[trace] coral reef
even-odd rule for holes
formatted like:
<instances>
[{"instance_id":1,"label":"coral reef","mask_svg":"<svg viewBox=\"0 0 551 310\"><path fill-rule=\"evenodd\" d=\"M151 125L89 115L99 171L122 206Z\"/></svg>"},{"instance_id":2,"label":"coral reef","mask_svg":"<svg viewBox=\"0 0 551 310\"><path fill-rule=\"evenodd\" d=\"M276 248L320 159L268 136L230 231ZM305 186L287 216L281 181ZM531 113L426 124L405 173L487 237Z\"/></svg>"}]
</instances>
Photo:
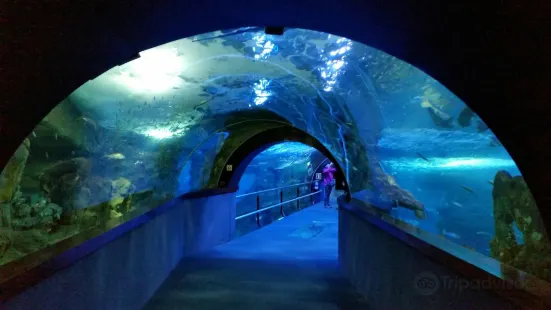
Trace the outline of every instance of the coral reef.
<instances>
[{"instance_id":1,"label":"coral reef","mask_svg":"<svg viewBox=\"0 0 551 310\"><path fill-rule=\"evenodd\" d=\"M505 264L512 266L546 280L551 280L551 246L543 223L539 215L538 208L524 179L520 176L513 177L505 171L498 171L494 179L494 186L492 194L495 225L495 237L490 241L491 256ZM520 244L515 237L513 227L514 222L523 235L524 243Z\"/></svg>"},{"instance_id":2,"label":"coral reef","mask_svg":"<svg viewBox=\"0 0 551 310\"><path fill-rule=\"evenodd\" d=\"M117 218L130 211L131 209L131 192L133 192L135 188L129 180L125 178L121 177L112 182L112 188L111 199L108 204L110 208L110 218Z\"/></svg>"},{"instance_id":3,"label":"coral reef","mask_svg":"<svg viewBox=\"0 0 551 310\"><path fill-rule=\"evenodd\" d=\"M62 208L57 204L49 202L49 199L42 197L38 197L34 199L30 197L20 197L13 200L10 207L13 213L12 215L11 222L12 229L17 230L26 230L36 228L41 229L47 232L51 231L57 224L61 218ZM34 203L33 200L37 200Z\"/></svg>"},{"instance_id":4,"label":"coral reef","mask_svg":"<svg viewBox=\"0 0 551 310\"><path fill-rule=\"evenodd\" d=\"M10 234L3 230L0 230L0 258L2 258L11 245L12 241L9 235Z\"/></svg>"},{"instance_id":5,"label":"coral reef","mask_svg":"<svg viewBox=\"0 0 551 310\"><path fill-rule=\"evenodd\" d=\"M63 210L63 222L68 224L71 220L72 210L81 209L87 207L91 196L90 190L82 186L86 182L91 170L91 164L89 160L85 158L80 157L60 162L50 167L43 172L40 178L40 186L46 196L50 198L53 203L62 206Z\"/></svg>"}]
</instances>

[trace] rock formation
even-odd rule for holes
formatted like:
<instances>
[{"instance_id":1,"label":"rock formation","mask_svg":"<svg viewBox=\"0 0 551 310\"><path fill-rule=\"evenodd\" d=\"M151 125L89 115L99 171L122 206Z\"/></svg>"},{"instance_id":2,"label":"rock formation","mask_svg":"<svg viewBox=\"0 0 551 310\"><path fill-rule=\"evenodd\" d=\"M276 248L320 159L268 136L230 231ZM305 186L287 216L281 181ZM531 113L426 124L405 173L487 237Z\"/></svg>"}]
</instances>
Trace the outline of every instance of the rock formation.
<instances>
[{"instance_id":1,"label":"rock formation","mask_svg":"<svg viewBox=\"0 0 551 310\"><path fill-rule=\"evenodd\" d=\"M4 202L8 202L12 200L14 196L18 189L25 167L25 165L29 156L30 144L29 139L25 139L23 143L19 147L14 154L0 175L0 203Z\"/></svg>"},{"instance_id":2,"label":"rock formation","mask_svg":"<svg viewBox=\"0 0 551 310\"><path fill-rule=\"evenodd\" d=\"M499 171L494 178L494 187L492 192L495 227L495 236L490 244L491 256L501 262L527 272L542 279L551 280L551 248L547 234L534 199L527 185L522 176L513 177L505 171ZM513 229L514 222L523 235L524 244L520 244L515 237Z\"/></svg>"},{"instance_id":3,"label":"rock formation","mask_svg":"<svg viewBox=\"0 0 551 310\"><path fill-rule=\"evenodd\" d=\"M416 217L420 219L425 219L424 205L414 197L412 193L401 188L396 182L393 177L384 172L380 165L373 163L371 169L373 186L376 188L377 193L383 196L384 199L392 201L393 206L396 207L400 206L414 211Z\"/></svg>"}]
</instances>

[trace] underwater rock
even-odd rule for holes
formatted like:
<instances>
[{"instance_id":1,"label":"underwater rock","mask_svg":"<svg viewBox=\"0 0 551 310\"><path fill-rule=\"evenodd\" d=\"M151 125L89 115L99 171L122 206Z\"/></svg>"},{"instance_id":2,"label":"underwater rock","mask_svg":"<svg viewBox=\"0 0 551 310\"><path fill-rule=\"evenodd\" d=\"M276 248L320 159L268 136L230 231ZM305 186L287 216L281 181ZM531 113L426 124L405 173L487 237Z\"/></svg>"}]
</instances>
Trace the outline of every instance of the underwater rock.
<instances>
[{"instance_id":1,"label":"underwater rock","mask_svg":"<svg viewBox=\"0 0 551 310\"><path fill-rule=\"evenodd\" d=\"M89 200L89 190L83 190L82 186L88 177L91 169L91 165L90 161L81 157L61 162L45 170L40 178L40 187L53 202L63 207L65 211L71 211L76 208L80 207L87 206L87 201L83 201L87 196Z\"/></svg>"},{"instance_id":2,"label":"underwater rock","mask_svg":"<svg viewBox=\"0 0 551 310\"><path fill-rule=\"evenodd\" d=\"M122 213L118 212L114 210L110 210L109 217L110 219L114 219L118 218L122 216Z\"/></svg>"},{"instance_id":3,"label":"underwater rock","mask_svg":"<svg viewBox=\"0 0 551 310\"><path fill-rule=\"evenodd\" d=\"M49 113L38 125L34 130L36 137L33 138L33 151L35 151L35 146L39 149L58 149L62 150L73 149L85 149L85 138L86 124L78 119L81 115L76 106L71 103L69 98L66 98Z\"/></svg>"},{"instance_id":4,"label":"underwater rock","mask_svg":"<svg viewBox=\"0 0 551 310\"><path fill-rule=\"evenodd\" d=\"M24 218L17 218L13 219L12 225L15 229L20 230L26 230L31 229L37 225L38 223L38 218L34 217L28 217Z\"/></svg>"},{"instance_id":5,"label":"underwater rock","mask_svg":"<svg viewBox=\"0 0 551 310\"><path fill-rule=\"evenodd\" d=\"M127 179L122 177L121 177L116 180L112 182L113 192L114 196L120 196L128 194L132 189L133 187L132 183Z\"/></svg>"},{"instance_id":6,"label":"underwater rock","mask_svg":"<svg viewBox=\"0 0 551 310\"><path fill-rule=\"evenodd\" d=\"M12 248L16 250L25 254L35 252L43 248L49 244L48 235L39 230L33 230L19 231L12 231Z\"/></svg>"},{"instance_id":7,"label":"underwater rock","mask_svg":"<svg viewBox=\"0 0 551 310\"><path fill-rule=\"evenodd\" d=\"M480 119L477 123L476 127L477 131L477 132L481 133L486 131L490 128L482 121Z\"/></svg>"},{"instance_id":8,"label":"underwater rock","mask_svg":"<svg viewBox=\"0 0 551 310\"><path fill-rule=\"evenodd\" d=\"M40 199L32 205L30 200L25 201L21 204L12 206L14 213L11 223L13 229L21 230L25 230L37 228L49 231L55 226L57 225L61 218L62 208L56 204L50 203L45 199Z\"/></svg>"},{"instance_id":9,"label":"underwater rock","mask_svg":"<svg viewBox=\"0 0 551 310\"><path fill-rule=\"evenodd\" d=\"M119 211L123 211L125 212L129 211L131 203L131 195L135 188L133 184L126 178L121 177L116 180L112 182L112 195L111 199L108 204L111 207L110 218L116 218L122 215Z\"/></svg>"},{"instance_id":10,"label":"underwater rock","mask_svg":"<svg viewBox=\"0 0 551 310\"><path fill-rule=\"evenodd\" d=\"M83 210L81 221L82 228L84 228L84 229L96 226L100 217L99 216L96 212L89 210Z\"/></svg>"},{"instance_id":11,"label":"underwater rock","mask_svg":"<svg viewBox=\"0 0 551 310\"><path fill-rule=\"evenodd\" d=\"M522 176L513 177L505 171L498 171L494 179L494 187L492 192L495 224L495 236L490 243L491 256L506 264L513 266L545 280L551 279L551 246L545 228L534 199L527 185ZM523 235L524 244L519 244L515 236L513 227L514 223Z\"/></svg>"},{"instance_id":12,"label":"underwater rock","mask_svg":"<svg viewBox=\"0 0 551 310\"><path fill-rule=\"evenodd\" d=\"M0 257L1 259L4 255L4 253L8 250L11 245L11 240L9 236L8 237L8 232L4 231L0 231Z\"/></svg>"},{"instance_id":13,"label":"underwater rock","mask_svg":"<svg viewBox=\"0 0 551 310\"><path fill-rule=\"evenodd\" d=\"M462 127L467 127L471 125L472 118L474 117L474 112L467 107L465 107L460 113L460 114L457 121L458 121L458 124Z\"/></svg>"},{"instance_id":14,"label":"underwater rock","mask_svg":"<svg viewBox=\"0 0 551 310\"><path fill-rule=\"evenodd\" d=\"M96 176L92 176L86 181L85 187L94 195L90 199L90 205L94 205L106 202L110 200L112 195L113 187L113 181Z\"/></svg>"},{"instance_id":15,"label":"underwater rock","mask_svg":"<svg viewBox=\"0 0 551 310\"><path fill-rule=\"evenodd\" d=\"M11 227L12 207L11 203L0 203L0 227Z\"/></svg>"},{"instance_id":16,"label":"underwater rock","mask_svg":"<svg viewBox=\"0 0 551 310\"><path fill-rule=\"evenodd\" d=\"M401 188L396 182L393 177L384 172L379 165L375 165L372 169L373 175L373 181L378 191L392 201L396 206L400 206L414 211L416 217L423 220L425 216L424 211L424 205L413 196L413 194L408 191Z\"/></svg>"},{"instance_id":17,"label":"underwater rock","mask_svg":"<svg viewBox=\"0 0 551 310\"><path fill-rule=\"evenodd\" d=\"M493 136L490 140L489 145L491 147L502 147L503 145L501 143L497 138L498 137Z\"/></svg>"},{"instance_id":18,"label":"underwater rock","mask_svg":"<svg viewBox=\"0 0 551 310\"><path fill-rule=\"evenodd\" d=\"M26 204L22 204L20 205L19 205L15 212L15 216L17 217L21 217L22 218L31 216L32 209L30 205Z\"/></svg>"},{"instance_id":19,"label":"underwater rock","mask_svg":"<svg viewBox=\"0 0 551 310\"><path fill-rule=\"evenodd\" d=\"M19 186L30 151L30 142L28 138L23 142L12 156L11 158L0 175L0 202L8 202L12 200Z\"/></svg>"},{"instance_id":20,"label":"underwater rock","mask_svg":"<svg viewBox=\"0 0 551 310\"><path fill-rule=\"evenodd\" d=\"M431 118L435 126L443 128L453 128L452 117L448 115L441 111L434 108L429 108L428 111Z\"/></svg>"},{"instance_id":21,"label":"underwater rock","mask_svg":"<svg viewBox=\"0 0 551 310\"><path fill-rule=\"evenodd\" d=\"M421 107L426 108L435 126L443 128L453 128L453 118L449 115L444 112L440 109L434 106L429 100L425 99L421 104Z\"/></svg>"}]
</instances>

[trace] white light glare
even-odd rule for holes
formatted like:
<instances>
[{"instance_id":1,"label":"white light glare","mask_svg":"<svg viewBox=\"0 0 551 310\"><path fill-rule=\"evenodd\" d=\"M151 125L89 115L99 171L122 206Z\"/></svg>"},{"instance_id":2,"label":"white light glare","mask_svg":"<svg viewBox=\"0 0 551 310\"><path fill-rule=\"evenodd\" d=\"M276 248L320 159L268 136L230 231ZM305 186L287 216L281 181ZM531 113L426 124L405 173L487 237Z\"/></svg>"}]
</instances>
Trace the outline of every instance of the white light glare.
<instances>
[{"instance_id":1,"label":"white light glare","mask_svg":"<svg viewBox=\"0 0 551 310\"><path fill-rule=\"evenodd\" d=\"M266 59L277 47L270 41L266 41L266 35L262 34L263 35L257 35L252 39L256 41L256 46L260 49L260 53L255 55L254 58L258 60L259 59ZM253 51L256 52L257 48L253 47Z\"/></svg>"},{"instance_id":2,"label":"white light glare","mask_svg":"<svg viewBox=\"0 0 551 310\"><path fill-rule=\"evenodd\" d=\"M431 161L429 162L419 158L413 159L401 159L383 161L392 168L398 170L403 170L407 171L409 170L426 169L447 170L445 169L456 170L485 169L490 168L496 168L515 167L516 165L512 159L492 158L480 158L465 157L461 158L427 158Z\"/></svg>"},{"instance_id":3,"label":"white light glare","mask_svg":"<svg viewBox=\"0 0 551 310\"><path fill-rule=\"evenodd\" d=\"M178 86L181 82L178 76L184 69L182 58L178 56L178 50L175 48L168 49L164 48L155 48L140 53L140 58L123 65L121 69L120 75L116 76L115 79L129 88L135 91L149 91L158 93L166 91L174 87Z\"/></svg>"},{"instance_id":4,"label":"white light glare","mask_svg":"<svg viewBox=\"0 0 551 310\"><path fill-rule=\"evenodd\" d=\"M253 88L254 90L255 96L254 101L255 105L260 105L267 101L268 97L272 96L271 95L271 94L267 89L270 83L271 82L265 79L261 79L258 83L255 83Z\"/></svg>"},{"instance_id":5,"label":"white light glare","mask_svg":"<svg viewBox=\"0 0 551 310\"><path fill-rule=\"evenodd\" d=\"M493 167L508 166L515 165L513 160L508 160L492 158L455 158L457 159L452 159L446 162L439 164L439 167L444 168L451 168L460 167L464 168L487 167Z\"/></svg>"},{"instance_id":6,"label":"white light glare","mask_svg":"<svg viewBox=\"0 0 551 310\"><path fill-rule=\"evenodd\" d=\"M336 84L338 76L342 73L341 68L342 70L346 63L345 59L347 52L351 50L352 46L352 41L345 38L340 38L335 42L340 45L336 50L329 52L330 57L340 56L338 59L332 59L324 58L326 66L319 69L321 73L321 77L327 82L323 90L327 92L333 90L333 86ZM332 38L328 35L328 39Z\"/></svg>"},{"instance_id":7,"label":"white light glare","mask_svg":"<svg viewBox=\"0 0 551 310\"><path fill-rule=\"evenodd\" d=\"M147 136L152 137L160 140L164 139L169 138L182 133L182 130L179 130L173 131L169 129L165 128L155 128L147 130L143 133Z\"/></svg>"}]
</instances>

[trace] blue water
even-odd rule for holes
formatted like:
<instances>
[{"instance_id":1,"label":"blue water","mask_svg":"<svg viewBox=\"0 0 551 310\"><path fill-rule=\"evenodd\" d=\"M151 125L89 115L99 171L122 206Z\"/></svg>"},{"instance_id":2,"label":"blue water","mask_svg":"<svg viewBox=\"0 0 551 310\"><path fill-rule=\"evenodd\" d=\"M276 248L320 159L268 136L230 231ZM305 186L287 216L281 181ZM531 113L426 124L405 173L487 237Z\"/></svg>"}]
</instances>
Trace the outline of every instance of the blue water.
<instances>
[{"instance_id":1,"label":"blue water","mask_svg":"<svg viewBox=\"0 0 551 310\"><path fill-rule=\"evenodd\" d=\"M390 209L393 216L429 232L439 235L458 244L470 247L483 254L490 255L490 243L495 233L493 211L492 184L495 174L502 169L513 175L520 175L520 171L503 147L492 146L493 134L489 131L485 133L427 128L428 129L398 130L388 129L384 130L377 146L371 151L380 160L384 171L393 177L400 187L412 193L416 199L424 204L426 218L422 219L417 218L412 211L401 207L391 209L391 201L375 194L371 198L377 207ZM307 165L314 157L315 150L299 143L284 143L272 147L261 153L251 162L240 181L238 195L303 182L307 171ZM250 196L238 200L237 213L242 214L256 210L256 196ZM279 202L278 192L261 194L261 208ZM279 209L274 212L261 213L261 223L268 224L280 218ZM523 237L519 230L514 226L518 243L523 243ZM285 193L285 200L295 195L293 188ZM252 227L257 224L252 219L247 225Z\"/></svg>"},{"instance_id":2,"label":"blue water","mask_svg":"<svg viewBox=\"0 0 551 310\"><path fill-rule=\"evenodd\" d=\"M387 130L379 143L379 154L384 170L393 176L399 186L409 191L424 204L426 212L425 220L416 218L411 210L400 208L393 209L391 214L426 231L441 235L454 242L471 247L484 254L490 255L489 244L495 233L493 215L492 182L497 171L504 170L513 175L520 175L520 172L508 153L501 147L490 147L491 134L483 134L453 131L441 131L433 129L397 131ZM522 241L522 237L516 226L517 240Z\"/></svg>"}]
</instances>

